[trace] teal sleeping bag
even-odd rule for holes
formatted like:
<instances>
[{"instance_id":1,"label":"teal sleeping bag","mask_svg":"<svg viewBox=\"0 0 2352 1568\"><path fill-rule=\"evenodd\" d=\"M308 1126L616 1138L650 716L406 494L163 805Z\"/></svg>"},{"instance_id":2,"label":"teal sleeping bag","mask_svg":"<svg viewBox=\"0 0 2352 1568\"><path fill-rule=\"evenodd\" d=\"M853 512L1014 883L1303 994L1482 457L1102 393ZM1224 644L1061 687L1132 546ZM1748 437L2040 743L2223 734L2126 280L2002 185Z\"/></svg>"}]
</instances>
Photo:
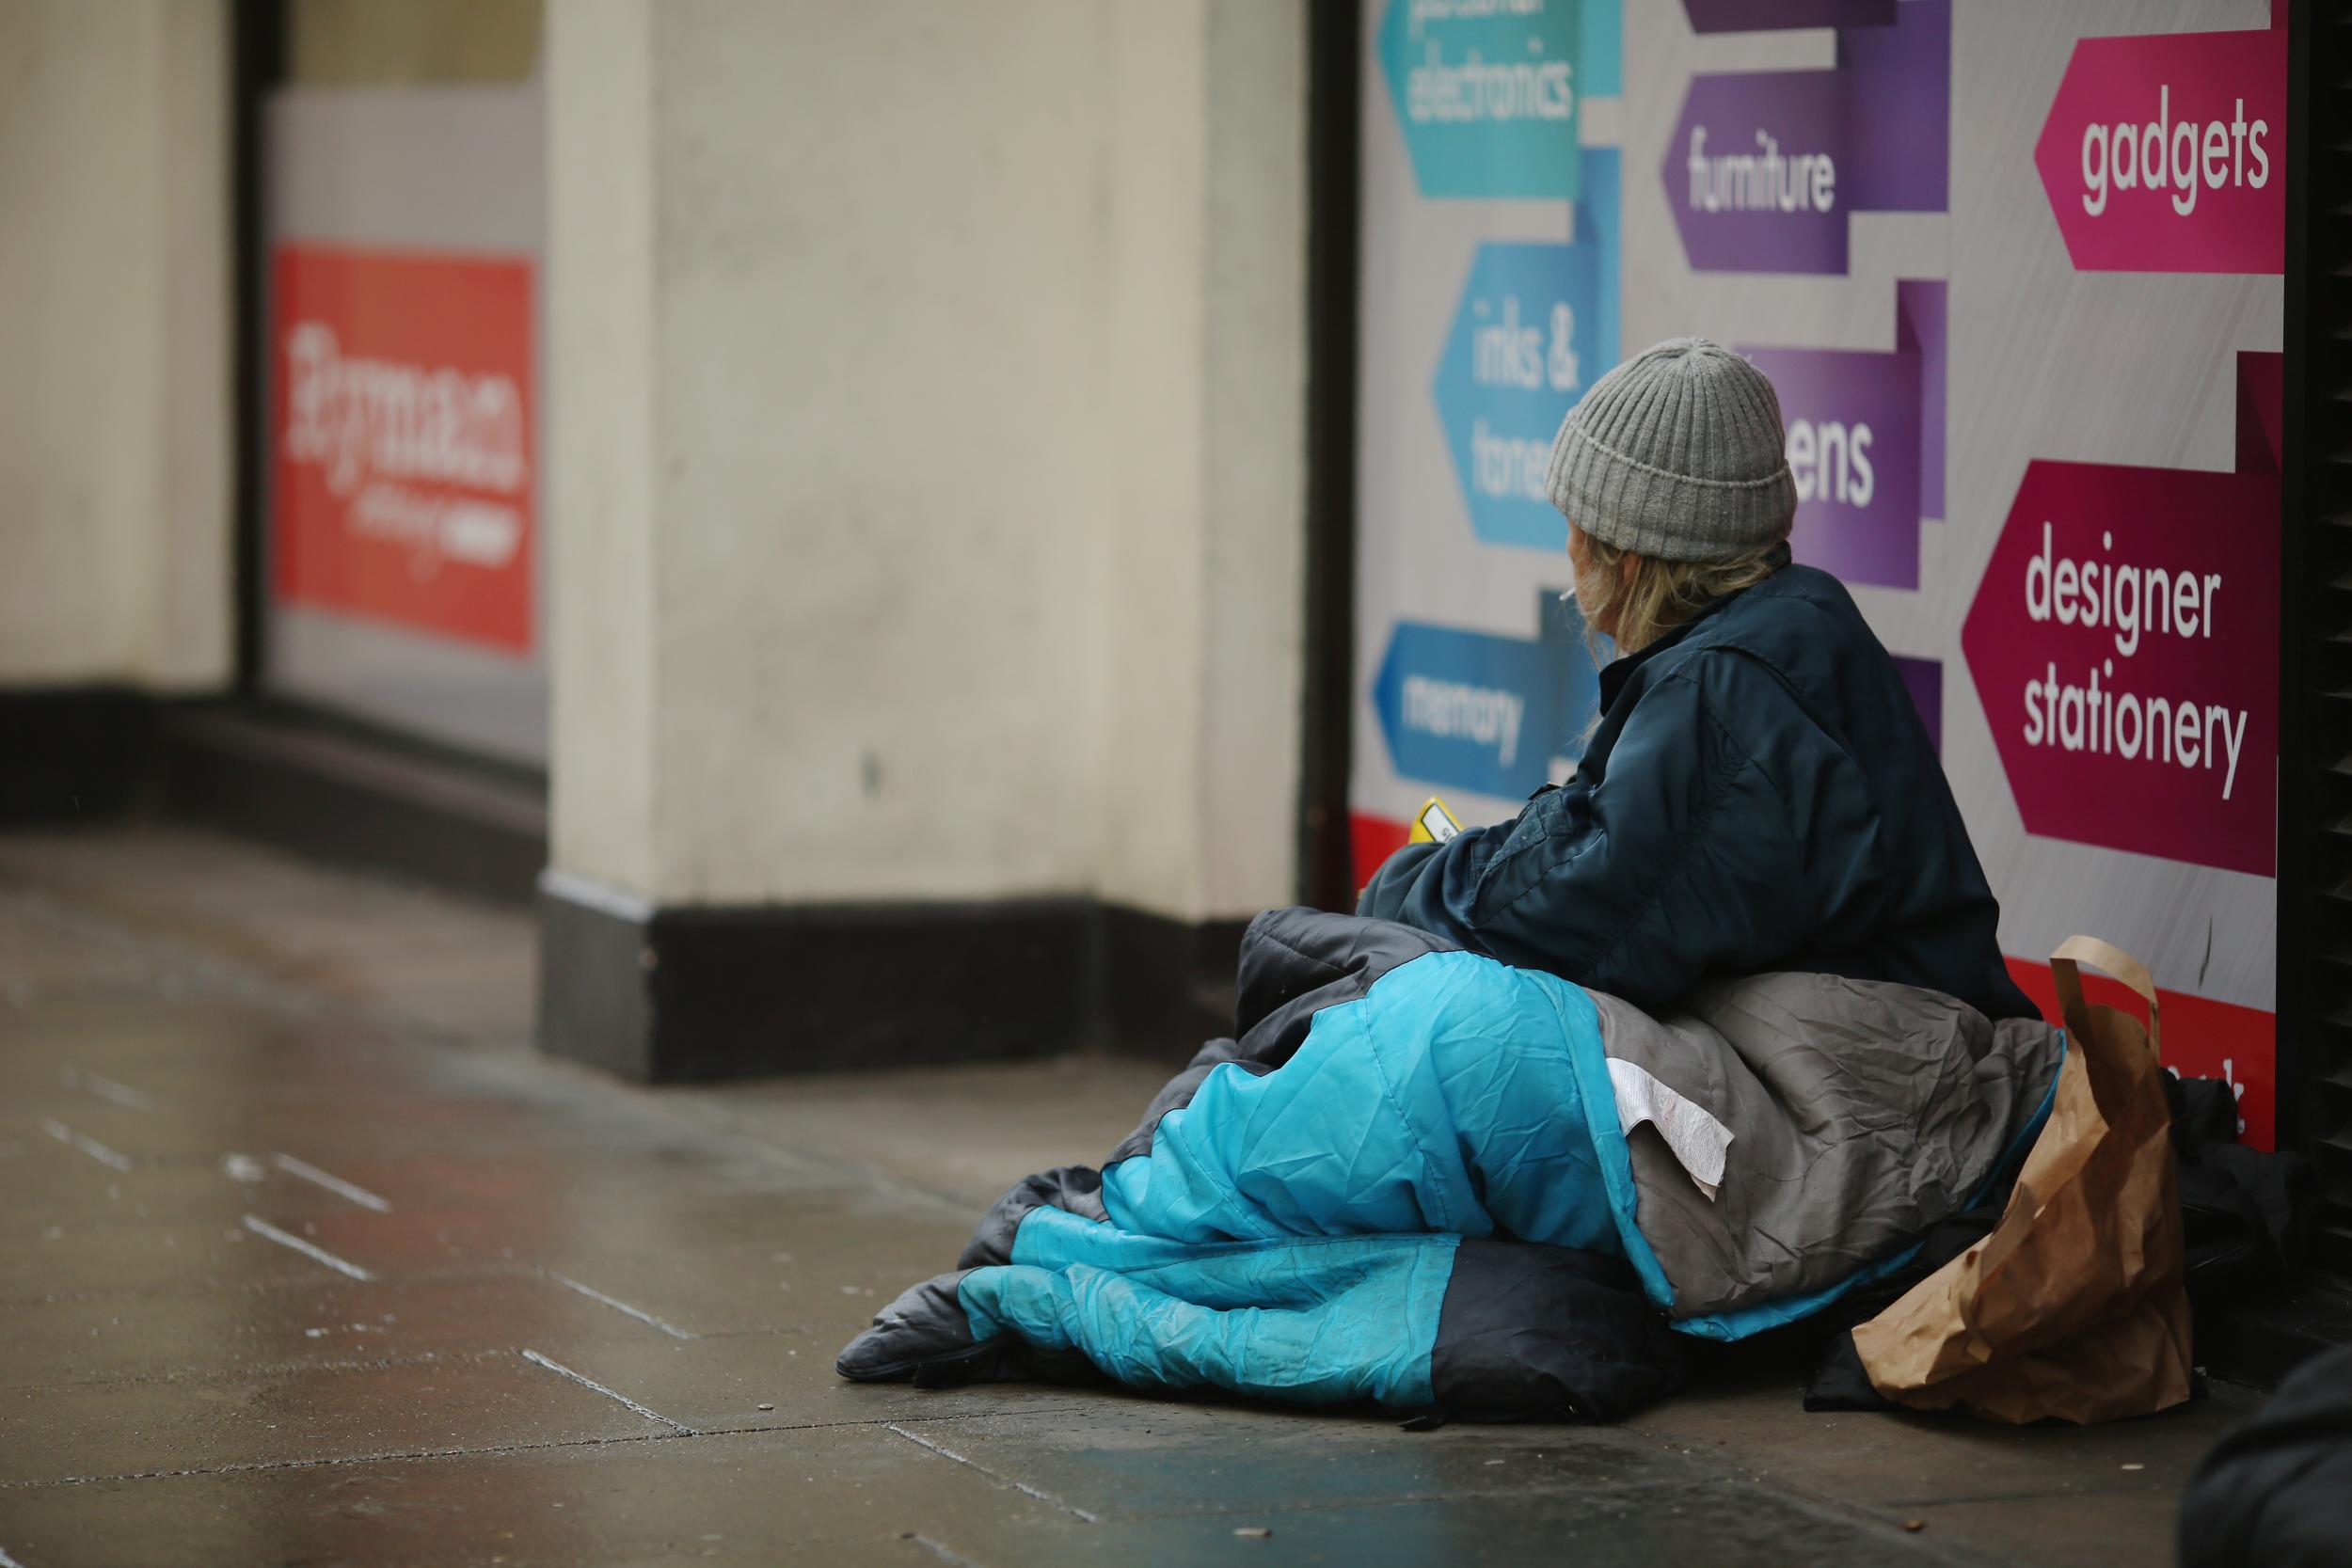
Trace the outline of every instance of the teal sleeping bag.
<instances>
[{"instance_id":1,"label":"teal sleeping bag","mask_svg":"<svg viewBox=\"0 0 2352 1568\"><path fill-rule=\"evenodd\" d=\"M1511 968L1397 925L1287 910L1260 917L1244 945L1237 1036L1207 1045L1101 1169L1071 1166L1025 1180L990 1212L955 1271L908 1291L841 1354L849 1378L1103 1377L1141 1389L1215 1388L1265 1399L1478 1416L1615 1418L1669 1391L1681 1374L1677 1333L1731 1339L1794 1319L1905 1260L1918 1233L1974 1198L2020 1155L2045 1114L2062 1044L2046 1026L1991 1023L1947 997L1818 976L1757 976L1688 1016L1660 1022L1544 973ZM1782 1102L1809 1084L1844 1121ZM1871 1026L1890 1036L1876 1053L1851 1037ZM1883 1104L1855 1106L1856 1089L1879 1085ZM1808 1249L1822 1267L1790 1266L1790 1246Z\"/></svg>"}]
</instances>

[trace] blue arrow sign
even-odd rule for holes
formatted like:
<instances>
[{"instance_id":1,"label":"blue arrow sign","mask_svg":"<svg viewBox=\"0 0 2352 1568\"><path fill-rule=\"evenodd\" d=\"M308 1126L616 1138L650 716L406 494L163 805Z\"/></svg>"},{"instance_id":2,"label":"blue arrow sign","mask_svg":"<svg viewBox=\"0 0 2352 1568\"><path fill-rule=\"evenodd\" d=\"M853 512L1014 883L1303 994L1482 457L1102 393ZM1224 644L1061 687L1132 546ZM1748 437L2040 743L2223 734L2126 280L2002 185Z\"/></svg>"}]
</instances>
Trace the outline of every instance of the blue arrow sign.
<instances>
[{"instance_id":1,"label":"blue arrow sign","mask_svg":"<svg viewBox=\"0 0 2352 1568\"><path fill-rule=\"evenodd\" d=\"M1389 0L1376 45L1399 125L1424 198L1579 198L1581 103L1587 97L1614 96L1620 88L1621 0Z\"/></svg>"},{"instance_id":2,"label":"blue arrow sign","mask_svg":"<svg viewBox=\"0 0 2352 1568\"><path fill-rule=\"evenodd\" d=\"M1539 636L1534 641L1408 622L1395 625L1372 693L1396 772L1405 778L1505 799L1525 797L1550 781L1552 758L1576 756L1597 703L1597 677L1582 648L1581 622L1571 604L1550 590L1539 594Z\"/></svg>"},{"instance_id":3,"label":"blue arrow sign","mask_svg":"<svg viewBox=\"0 0 2352 1568\"><path fill-rule=\"evenodd\" d=\"M1594 379L1615 364L1618 355L1618 230L1620 156L1614 148L1586 150L1585 198L1576 205L1572 243L1492 243L1480 245L1470 267L1433 382L1433 394L1473 531L1485 543L1565 551L1567 523L1548 500L1544 485L1552 441L1564 417Z\"/></svg>"}]
</instances>

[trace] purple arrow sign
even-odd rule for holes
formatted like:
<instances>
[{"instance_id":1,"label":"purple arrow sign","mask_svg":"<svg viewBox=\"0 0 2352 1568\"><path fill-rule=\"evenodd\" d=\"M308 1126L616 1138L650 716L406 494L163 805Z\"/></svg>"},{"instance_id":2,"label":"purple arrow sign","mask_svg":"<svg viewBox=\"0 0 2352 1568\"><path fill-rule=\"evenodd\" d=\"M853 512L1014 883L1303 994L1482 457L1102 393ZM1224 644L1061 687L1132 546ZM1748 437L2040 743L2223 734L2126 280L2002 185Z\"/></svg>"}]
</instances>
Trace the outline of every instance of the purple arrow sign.
<instances>
[{"instance_id":1,"label":"purple arrow sign","mask_svg":"<svg viewBox=\"0 0 2352 1568\"><path fill-rule=\"evenodd\" d=\"M1950 0L1907 0L1893 24L1838 27L1837 66L1828 71L1698 74L1692 79L1661 171L1691 266L1699 271L1843 273L1847 267L1849 214L1866 211L1943 211L1947 204L1950 73Z\"/></svg>"},{"instance_id":2,"label":"purple arrow sign","mask_svg":"<svg viewBox=\"0 0 2352 1568\"><path fill-rule=\"evenodd\" d=\"M1943 348L1946 285L1939 280L1899 282L1895 352L1756 347L1744 352L1771 377L1778 392L1799 500L1791 544L1797 558L1853 582L1909 589L1918 585L1921 517L1941 513L1944 490Z\"/></svg>"},{"instance_id":3,"label":"purple arrow sign","mask_svg":"<svg viewBox=\"0 0 2352 1568\"><path fill-rule=\"evenodd\" d=\"M1830 26L1838 27L1890 24L1896 20L1897 0L1684 0L1684 7L1693 31L1702 34L1724 32L1781 30Z\"/></svg>"},{"instance_id":4,"label":"purple arrow sign","mask_svg":"<svg viewBox=\"0 0 2352 1568\"><path fill-rule=\"evenodd\" d=\"M1893 656L1893 661L1928 733L1931 747L1940 756L1942 726L1942 663L1937 660Z\"/></svg>"},{"instance_id":5,"label":"purple arrow sign","mask_svg":"<svg viewBox=\"0 0 2352 1568\"><path fill-rule=\"evenodd\" d=\"M1946 514L1946 481L1947 312L1947 283L1943 280L1902 280L1897 282L1897 350L1919 356L1921 439L1919 511L1923 518L1942 519Z\"/></svg>"}]
</instances>

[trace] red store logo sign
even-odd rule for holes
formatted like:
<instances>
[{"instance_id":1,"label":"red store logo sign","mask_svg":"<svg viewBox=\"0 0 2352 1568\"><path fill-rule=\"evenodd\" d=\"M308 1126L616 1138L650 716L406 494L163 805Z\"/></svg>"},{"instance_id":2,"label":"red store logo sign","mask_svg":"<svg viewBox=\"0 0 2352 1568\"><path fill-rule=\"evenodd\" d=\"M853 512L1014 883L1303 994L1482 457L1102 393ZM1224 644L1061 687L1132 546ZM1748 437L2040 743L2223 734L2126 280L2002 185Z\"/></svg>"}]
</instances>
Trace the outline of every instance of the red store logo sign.
<instances>
[{"instance_id":1,"label":"red store logo sign","mask_svg":"<svg viewBox=\"0 0 2352 1568\"><path fill-rule=\"evenodd\" d=\"M273 582L279 599L525 655L532 647L535 516L532 264L526 259L440 255L287 244L273 257Z\"/></svg>"}]
</instances>

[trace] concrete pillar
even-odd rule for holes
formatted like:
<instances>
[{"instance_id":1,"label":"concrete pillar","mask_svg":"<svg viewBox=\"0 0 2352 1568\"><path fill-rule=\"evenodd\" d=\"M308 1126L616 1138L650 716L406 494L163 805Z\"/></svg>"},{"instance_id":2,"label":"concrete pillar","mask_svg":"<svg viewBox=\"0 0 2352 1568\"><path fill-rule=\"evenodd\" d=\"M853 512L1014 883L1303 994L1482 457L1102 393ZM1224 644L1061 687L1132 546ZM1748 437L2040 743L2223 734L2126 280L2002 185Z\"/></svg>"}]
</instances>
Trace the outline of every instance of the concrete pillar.
<instances>
[{"instance_id":1,"label":"concrete pillar","mask_svg":"<svg viewBox=\"0 0 2352 1568\"><path fill-rule=\"evenodd\" d=\"M1304 504L1305 22L1300 5L1249 0L741 3L574 0L548 10L550 206L548 329L554 700L544 1033L550 1047L652 1076L1056 1049L1101 1023L1117 955L1196 952L1200 934L1294 895Z\"/></svg>"},{"instance_id":2,"label":"concrete pillar","mask_svg":"<svg viewBox=\"0 0 2352 1568\"><path fill-rule=\"evenodd\" d=\"M1115 7L1110 247L1112 373L1109 433L1116 483L1106 592L1119 608L1109 626L1100 890L1111 903L1196 921L1244 915L1294 897L1302 668L1305 466L1305 25L1297 8L1232 0L1222 3Z\"/></svg>"},{"instance_id":3,"label":"concrete pillar","mask_svg":"<svg viewBox=\"0 0 2352 1568\"><path fill-rule=\"evenodd\" d=\"M224 0L7 0L0 12L0 688L71 690L101 686L172 691L220 687L231 670L233 451L230 31Z\"/></svg>"}]
</instances>

